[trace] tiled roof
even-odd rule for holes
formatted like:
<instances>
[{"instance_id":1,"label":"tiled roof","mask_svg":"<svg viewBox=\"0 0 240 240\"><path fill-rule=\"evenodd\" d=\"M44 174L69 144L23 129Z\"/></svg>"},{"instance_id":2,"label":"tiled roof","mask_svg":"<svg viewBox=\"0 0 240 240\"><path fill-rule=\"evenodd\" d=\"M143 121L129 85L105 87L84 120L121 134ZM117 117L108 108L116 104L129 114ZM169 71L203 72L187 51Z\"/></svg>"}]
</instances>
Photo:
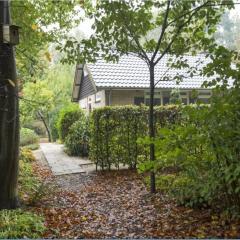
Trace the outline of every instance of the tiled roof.
<instances>
[{"instance_id":1,"label":"tiled roof","mask_svg":"<svg viewBox=\"0 0 240 240\"><path fill-rule=\"evenodd\" d=\"M105 60L100 59L94 64L87 64L87 66L90 71L92 78L97 88L149 88L149 70L147 64L141 59L137 57L128 55L129 56L122 56L118 63L110 63L103 61ZM169 73L167 75L172 79L177 73L188 77L178 84L176 84L176 81L161 81L157 84L156 88L170 88L193 89L200 89L203 82L208 79L206 77L198 76L189 77L189 73L187 73L187 69L171 69L167 70L168 68L167 64L169 55L165 55L158 63L155 68L155 83L167 72ZM184 56L190 66L195 67L198 63L198 66L202 66L207 60L203 54L195 56L188 55Z\"/></svg>"}]
</instances>

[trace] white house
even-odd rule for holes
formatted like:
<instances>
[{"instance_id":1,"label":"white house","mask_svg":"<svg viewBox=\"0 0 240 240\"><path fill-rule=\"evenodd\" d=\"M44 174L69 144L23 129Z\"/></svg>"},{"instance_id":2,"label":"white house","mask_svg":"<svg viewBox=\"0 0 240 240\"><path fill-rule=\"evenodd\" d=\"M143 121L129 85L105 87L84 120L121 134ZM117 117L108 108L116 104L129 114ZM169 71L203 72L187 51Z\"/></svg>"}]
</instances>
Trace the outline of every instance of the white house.
<instances>
[{"instance_id":1,"label":"white house","mask_svg":"<svg viewBox=\"0 0 240 240\"><path fill-rule=\"evenodd\" d=\"M149 102L149 70L147 64L142 60L136 57L128 55L121 57L118 63L110 63L100 59L94 64L77 65L75 75L72 97L72 101L79 102L81 108L91 111L92 109L109 105L127 105L132 104L139 105L142 103L147 105ZM155 80L156 84L155 97L155 105L165 105L169 103L170 96L170 92L174 89L178 88L180 91L181 99L184 104L189 104L195 102L196 90L198 94L198 97L202 102L207 103L209 98L211 95L211 89L207 89L202 87L203 82L208 79L205 77L195 74L194 73L191 77L188 71L190 69L174 69L167 66L169 55L167 55L155 66ZM207 61L203 54L195 56L184 56L190 66L190 67L201 66ZM184 79L178 85L173 78L178 74L183 75ZM158 81L167 75L169 79L165 81Z\"/></svg>"}]
</instances>

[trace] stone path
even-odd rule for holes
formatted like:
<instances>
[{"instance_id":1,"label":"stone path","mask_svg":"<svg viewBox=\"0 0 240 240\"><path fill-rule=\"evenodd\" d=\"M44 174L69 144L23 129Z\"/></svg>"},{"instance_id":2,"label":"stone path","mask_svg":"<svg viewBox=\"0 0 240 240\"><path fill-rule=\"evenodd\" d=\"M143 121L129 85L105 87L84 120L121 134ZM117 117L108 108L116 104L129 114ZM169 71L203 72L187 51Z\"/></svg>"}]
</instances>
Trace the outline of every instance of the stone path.
<instances>
[{"instance_id":1,"label":"stone path","mask_svg":"<svg viewBox=\"0 0 240 240\"><path fill-rule=\"evenodd\" d=\"M86 173L92 171L94 171L95 167L95 166L92 162L87 159L85 159L77 157L71 157L66 154L63 149L64 148L62 144L52 143L40 143L40 147L54 175L60 175L78 173Z\"/></svg>"}]
</instances>

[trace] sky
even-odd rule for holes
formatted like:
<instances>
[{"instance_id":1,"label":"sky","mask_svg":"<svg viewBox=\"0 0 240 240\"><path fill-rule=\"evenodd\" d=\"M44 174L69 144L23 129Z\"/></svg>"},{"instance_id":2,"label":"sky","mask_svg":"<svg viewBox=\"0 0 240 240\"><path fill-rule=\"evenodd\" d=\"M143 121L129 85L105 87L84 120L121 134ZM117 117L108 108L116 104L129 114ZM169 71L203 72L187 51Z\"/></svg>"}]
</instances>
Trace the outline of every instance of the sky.
<instances>
[{"instance_id":1,"label":"sky","mask_svg":"<svg viewBox=\"0 0 240 240\"><path fill-rule=\"evenodd\" d=\"M85 37L91 37L89 36L93 33L93 29L92 31L91 26L93 22L91 20L87 19L83 21L77 28L79 30L84 33ZM238 5L235 6L235 9L232 9L230 12L230 16L233 18L235 18L237 15L240 19L240 3L239 5ZM240 2L240 0L239 0L239 4Z\"/></svg>"}]
</instances>

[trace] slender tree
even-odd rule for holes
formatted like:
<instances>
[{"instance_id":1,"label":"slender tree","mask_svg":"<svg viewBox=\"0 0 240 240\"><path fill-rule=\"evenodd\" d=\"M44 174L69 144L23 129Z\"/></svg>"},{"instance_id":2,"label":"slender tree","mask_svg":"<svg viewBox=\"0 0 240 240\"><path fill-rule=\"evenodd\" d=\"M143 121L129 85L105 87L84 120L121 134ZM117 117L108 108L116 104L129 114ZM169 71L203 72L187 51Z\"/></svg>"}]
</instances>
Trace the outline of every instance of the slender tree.
<instances>
[{"instance_id":1,"label":"slender tree","mask_svg":"<svg viewBox=\"0 0 240 240\"><path fill-rule=\"evenodd\" d=\"M65 62L94 62L98 57L102 57L107 61L118 61L119 57L125 54L139 57L147 64L149 71L149 86L150 94L149 117L149 138L153 141L150 145L150 161L155 161L155 155L154 142L155 136L154 105L154 92L157 85L161 80L166 80L167 76L155 76L155 67L161 62L166 54L171 54L175 60L171 65L180 68L184 67L189 69L189 74L193 74L195 70L192 73L190 66L182 56L186 53L195 55L202 51L212 52L216 47L213 34L216 30L216 25L219 21L222 14L226 8L230 8L234 5L232 1L207 0L163 0L161 1L98 1L96 5L89 11L89 15L94 21L93 28L95 32L90 39L79 42L76 40L70 40L66 42L65 46L59 47L60 51L64 51L68 53L68 58L63 60ZM151 173L151 193L156 192L154 168ZM175 78L169 80L182 80L179 74Z\"/></svg>"}]
</instances>

